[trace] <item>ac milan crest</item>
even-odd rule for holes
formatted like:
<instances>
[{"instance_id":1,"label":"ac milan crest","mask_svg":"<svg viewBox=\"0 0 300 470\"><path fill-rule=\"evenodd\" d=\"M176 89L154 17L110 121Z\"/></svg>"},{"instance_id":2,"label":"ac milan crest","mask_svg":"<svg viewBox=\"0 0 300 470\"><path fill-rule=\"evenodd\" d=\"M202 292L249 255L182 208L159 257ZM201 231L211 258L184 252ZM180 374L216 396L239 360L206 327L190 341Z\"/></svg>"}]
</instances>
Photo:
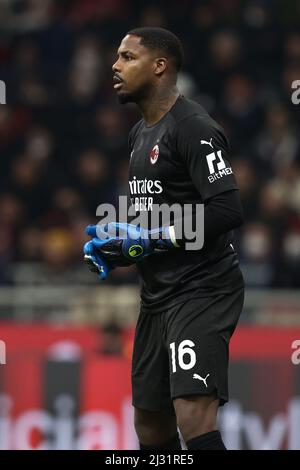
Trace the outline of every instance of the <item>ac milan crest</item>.
<instances>
[{"instance_id":1,"label":"ac milan crest","mask_svg":"<svg viewBox=\"0 0 300 470\"><path fill-rule=\"evenodd\" d=\"M155 164L159 156L159 146L156 144L152 149L150 153L150 158L151 164Z\"/></svg>"}]
</instances>

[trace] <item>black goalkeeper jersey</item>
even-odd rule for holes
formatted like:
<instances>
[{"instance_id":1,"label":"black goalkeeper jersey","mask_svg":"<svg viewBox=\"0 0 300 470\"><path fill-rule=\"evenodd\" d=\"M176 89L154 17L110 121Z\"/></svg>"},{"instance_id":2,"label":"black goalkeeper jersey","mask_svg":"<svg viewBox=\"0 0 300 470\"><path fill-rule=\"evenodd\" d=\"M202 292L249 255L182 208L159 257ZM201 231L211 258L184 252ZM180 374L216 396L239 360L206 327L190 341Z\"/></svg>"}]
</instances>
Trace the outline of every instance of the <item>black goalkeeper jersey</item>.
<instances>
[{"instance_id":1,"label":"black goalkeeper jersey","mask_svg":"<svg viewBox=\"0 0 300 470\"><path fill-rule=\"evenodd\" d=\"M144 120L139 121L132 129L129 135L130 165L129 174L129 186L131 201L138 211L151 211L154 204L194 204L205 203L215 196L224 192L238 189L228 158L229 145L222 129L199 104L179 95L176 102L167 114L155 125L147 127ZM193 298L211 296L223 293L230 293L244 285L236 253L232 244L232 232L205 241L202 249L189 251L182 248L175 248L167 252L155 253L145 258L137 264L142 283L141 297L142 309L155 314L178 303Z\"/></svg>"}]
</instances>

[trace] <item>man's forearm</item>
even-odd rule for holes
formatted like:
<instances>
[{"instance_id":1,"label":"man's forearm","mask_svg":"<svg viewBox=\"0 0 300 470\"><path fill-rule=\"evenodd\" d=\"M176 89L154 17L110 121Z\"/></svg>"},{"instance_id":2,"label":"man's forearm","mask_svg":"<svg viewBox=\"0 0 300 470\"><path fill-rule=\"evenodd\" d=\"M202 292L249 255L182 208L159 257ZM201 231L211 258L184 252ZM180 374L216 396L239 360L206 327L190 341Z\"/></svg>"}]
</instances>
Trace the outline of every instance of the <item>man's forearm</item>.
<instances>
[{"instance_id":1,"label":"man's forearm","mask_svg":"<svg viewBox=\"0 0 300 470\"><path fill-rule=\"evenodd\" d=\"M204 206L204 243L210 241L227 232L242 225L244 221L242 206L238 190L231 190L220 194L210 199ZM181 226L181 234L176 233L176 225L175 228L175 232L176 242L180 247L184 247L185 243L191 241L191 240L186 237L184 226L193 227L197 222L196 212L185 217L192 219L182 221Z\"/></svg>"}]
</instances>

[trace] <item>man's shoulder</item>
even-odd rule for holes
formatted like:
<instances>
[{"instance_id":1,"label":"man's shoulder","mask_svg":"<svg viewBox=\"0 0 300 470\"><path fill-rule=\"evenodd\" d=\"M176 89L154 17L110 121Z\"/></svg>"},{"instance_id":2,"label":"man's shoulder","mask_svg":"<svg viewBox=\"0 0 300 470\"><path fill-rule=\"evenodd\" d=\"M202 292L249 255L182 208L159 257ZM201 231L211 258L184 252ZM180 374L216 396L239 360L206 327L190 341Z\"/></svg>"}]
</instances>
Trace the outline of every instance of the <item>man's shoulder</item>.
<instances>
[{"instance_id":1,"label":"man's shoulder","mask_svg":"<svg viewBox=\"0 0 300 470\"><path fill-rule=\"evenodd\" d=\"M195 127L199 130L201 128L208 128L210 127L220 129L222 128L219 125L208 113L200 104L194 101L184 97L180 96L172 110L170 111L174 120L177 125L178 129L190 129Z\"/></svg>"},{"instance_id":2,"label":"man's shoulder","mask_svg":"<svg viewBox=\"0 0 300 470\"><path fill-rule=\"evenodd\" d=\"M199 103L180 96L181 99L172 111L174 112L174 120L176 120L175 131L174 129L173 137L177 143L177 148L185 147L187 142L201 143L201 139L204 142L209 142L214 138L214 143L218 143L220 147L229 150L230 146L228 139L224 130L208 113Z\"/></svg>"},{"instance_id":3,"label":"man's shoulder","mask_svg":"<svg viewBox=\"0 0 300 470\"><path fill-rule=\"evenodd\" d=\"M198 116L205 119L210 117L205 109L197 102L180 95L170 112L174 120L178 123L181 121L194 116Z\"/></svg>"}]
</instances>

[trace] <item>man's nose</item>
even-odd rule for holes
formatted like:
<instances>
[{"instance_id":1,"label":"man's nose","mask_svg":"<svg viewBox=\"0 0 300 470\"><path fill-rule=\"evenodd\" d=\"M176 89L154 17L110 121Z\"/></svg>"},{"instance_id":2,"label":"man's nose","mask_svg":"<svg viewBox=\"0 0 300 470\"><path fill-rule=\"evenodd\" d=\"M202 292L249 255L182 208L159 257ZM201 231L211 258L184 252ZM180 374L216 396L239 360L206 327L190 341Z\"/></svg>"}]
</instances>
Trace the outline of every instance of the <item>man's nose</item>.
<instances>
[{"instance_id":1,"label":"man's nose","mask_svg":"<svg viewBox=\"0 0 300 470\"><path fill-rule=\"evenodd\" d=\"M114 72L119 72L120 70L119 64L119 60L117 60L112 66L113 73Z\"/></svg>"}]
</instances>

